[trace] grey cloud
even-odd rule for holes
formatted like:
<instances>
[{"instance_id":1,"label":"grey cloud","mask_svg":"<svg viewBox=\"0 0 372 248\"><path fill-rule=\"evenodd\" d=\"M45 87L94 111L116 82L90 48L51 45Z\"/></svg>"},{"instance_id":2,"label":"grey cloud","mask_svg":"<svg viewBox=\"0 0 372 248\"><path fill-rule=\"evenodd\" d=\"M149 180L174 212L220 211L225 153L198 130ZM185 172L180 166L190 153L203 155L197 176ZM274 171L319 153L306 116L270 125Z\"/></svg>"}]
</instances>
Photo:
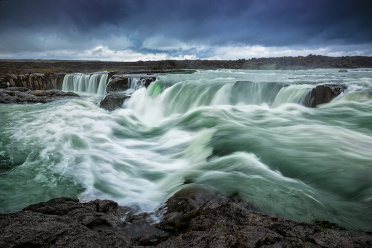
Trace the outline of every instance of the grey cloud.
<instances>
[{"instance_id":1,"label":"grey cloud","mask_svg":"<svg viewBox=\"0 0 372 248\"><path fill-rule=\"evenodd\" d=\"M177 49L195 51L195 44L206 44L210 46L249 45L274 46L320 46L356 44L372 44L372 18L369 12L372 7L372 2L368 0L355 1L343 0L303 0L299 1L281 0L237 0L233 1L217 0L212 1L200 0L175 1L171 0L59 0L2 0L0 4L0 52L35 51L62 49L77 50L90 49L95 46L103 45L115 50L122 50L129 47L135 50L156 50L157 45L161 51ZM152 37L169 37L169 43L158 44L161 40Z\"/></svg>"}]
</instances>

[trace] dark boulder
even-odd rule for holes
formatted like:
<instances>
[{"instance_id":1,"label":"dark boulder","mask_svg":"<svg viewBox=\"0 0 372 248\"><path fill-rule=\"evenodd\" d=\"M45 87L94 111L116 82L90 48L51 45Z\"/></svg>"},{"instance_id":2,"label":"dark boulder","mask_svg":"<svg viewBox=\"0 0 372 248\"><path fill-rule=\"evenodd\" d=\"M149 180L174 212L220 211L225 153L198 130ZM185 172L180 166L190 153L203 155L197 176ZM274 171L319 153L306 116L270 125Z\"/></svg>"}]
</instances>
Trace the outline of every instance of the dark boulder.
<instances>
[{"instance_id":1,"label":"dark boulder","mask_svg":"<svg viewBox=\"0 0 372 248\"><path fill-rule=\"evenodd\" d=\"M100 103L100 107L105 109L109 111L112 111L118 108L121 108L125 100L131 97L131 94L136 90L143 87L148 87L151 83L157 79L154 75L135 74L133 75L113 75L110 79L108 83L106 91L107 93L104 99Z\"/></svg>"},{"instance_id":2,"label":"dark boulder","mask_svg":"<svg viewBox=\"0 0 372 248\"><path fill-rule=\"evenodd\" d=\"M139 74L141 75L114 75L111 77L106 90L108 92L120 92L125 91L129 89L131 89L131 84L134 79L138 80L136 81L141 81L143 87L147 87L149 86L151 82L155 81L156 79L157 78L152 75L145 75Z\"/></svg>"},{"instance_id":3,"label":"dark boulder","mask_svg":"<svg viewBox=\"0 0 372 248\"><path fill-rule=\"evenodd\" d=\"M345 69L341 69L337 72L343 72L341 73L349 72Z\"/></svg>"},{"instance_id":4,"label":"dark boulder","mask_svg":"<svg viewBox=\"0 0 372 248\"><path fill-rule=\"evenodd\" d=\"M8 87L10 88L0 89L0 103L17 103L21 104L26 103L45 103L68 97L78 97L78 95L74 93L70 92L65 92L58 90L36 90L32 91L25 87Z\"/></svg>"},{"instance_id":5,"label":"dark boulder","mask_svg":"<svg viewBox=\"0 0 372 248\"><path fill-rule=\"evenodd\" d=\"M320 104L328 103L347 89L347 86L343 85L336 85L326 84L324 85L319 85L314 88L308 93L303 102L303 106L304 105L308 107L315 107Z\"/></svg>"},{"instance_id":6,"label":"dark boulder","mask_svg":"<svg viewBox=\"0 0 372 248\"><path fill-rule=\"evenodd\" d=\"M124 92L108 92L105 97L100 103L100 107L109 111L112 111L118 108L120 108L122 107L125 100L126 99L130 98L130 95Z\"/></svg>"}]
</instances>

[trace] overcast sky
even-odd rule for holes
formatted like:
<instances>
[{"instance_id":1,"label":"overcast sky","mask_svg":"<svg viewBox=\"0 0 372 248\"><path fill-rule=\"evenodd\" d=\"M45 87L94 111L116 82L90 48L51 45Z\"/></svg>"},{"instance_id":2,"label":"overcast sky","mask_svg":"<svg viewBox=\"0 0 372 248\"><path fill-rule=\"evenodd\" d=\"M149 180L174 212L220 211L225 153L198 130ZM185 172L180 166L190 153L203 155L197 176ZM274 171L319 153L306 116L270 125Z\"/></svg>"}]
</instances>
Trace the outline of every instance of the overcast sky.
<instances>
[{"instance_id":1,"label":"overcast sky","mask_svg":"<svg viewBox=\"0 0 372 248\"><path fill-rule=\"evenodd\" d=\"M0 59L77 59L130 61L172 59L235 59L259 57L293 56L315 54L333 56L361 55L372 56L372 0L366 0L153 0L0 0Z\"/></svg>"}]
</instances>

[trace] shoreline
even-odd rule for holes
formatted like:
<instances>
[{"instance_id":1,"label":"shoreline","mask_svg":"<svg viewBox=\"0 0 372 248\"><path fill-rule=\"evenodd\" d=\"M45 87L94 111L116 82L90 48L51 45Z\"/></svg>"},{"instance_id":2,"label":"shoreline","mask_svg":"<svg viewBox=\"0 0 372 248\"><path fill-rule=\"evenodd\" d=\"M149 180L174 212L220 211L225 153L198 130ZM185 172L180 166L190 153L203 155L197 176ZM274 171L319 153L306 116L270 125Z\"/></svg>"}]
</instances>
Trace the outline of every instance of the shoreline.
<instances>
[{"instance_id":1,"label":"shoreline","mask_svg":"<svg viewBox=\"0 0 372 248\"><path fill-rule=\"evenodd\" d=\"M369 247L372 243L372 233L353 230L344 228L326 221L321 221L311 224L298 222L268 215L260 212L250 204L236 199L221 195L204 187L190 187L177 192L153 213L147 213L133 214L134 210L125 206L119 206L116 202L108 200L98 200L82 203L75 199L65 198L56 198L49 201L31 205L18 212L7 214L0 214L0 226L4 231L0 236L0 247L33 247L37 246L60 247L87 247L91 246L100 247L182 247L186 246L201 247L271 247L275 246L296 247ZM159 221L154 220L155 216Z\"/></svg>"}]
</instances>

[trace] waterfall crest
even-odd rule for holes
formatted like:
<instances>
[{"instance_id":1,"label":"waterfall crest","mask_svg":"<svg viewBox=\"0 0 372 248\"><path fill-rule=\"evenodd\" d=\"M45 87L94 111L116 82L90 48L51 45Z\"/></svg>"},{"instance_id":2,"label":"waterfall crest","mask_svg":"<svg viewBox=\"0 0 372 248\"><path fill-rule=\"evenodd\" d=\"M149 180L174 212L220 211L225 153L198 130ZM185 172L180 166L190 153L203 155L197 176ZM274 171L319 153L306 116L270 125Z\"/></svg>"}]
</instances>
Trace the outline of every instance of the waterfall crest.
<instances>
[{"instance_id":1,"label":"waterfall crest","mask_svg":"<svg viewBox=\"0 0 372 248\"><path fill-rule=\"evenodd\" d=\"M77 73L69 74L65 75L62 86L62 91L68 92L85 93L103 95L105 96L108 79L108 75L109 74L105 73L85 74Z\"/></svg>"}]
</instances>

